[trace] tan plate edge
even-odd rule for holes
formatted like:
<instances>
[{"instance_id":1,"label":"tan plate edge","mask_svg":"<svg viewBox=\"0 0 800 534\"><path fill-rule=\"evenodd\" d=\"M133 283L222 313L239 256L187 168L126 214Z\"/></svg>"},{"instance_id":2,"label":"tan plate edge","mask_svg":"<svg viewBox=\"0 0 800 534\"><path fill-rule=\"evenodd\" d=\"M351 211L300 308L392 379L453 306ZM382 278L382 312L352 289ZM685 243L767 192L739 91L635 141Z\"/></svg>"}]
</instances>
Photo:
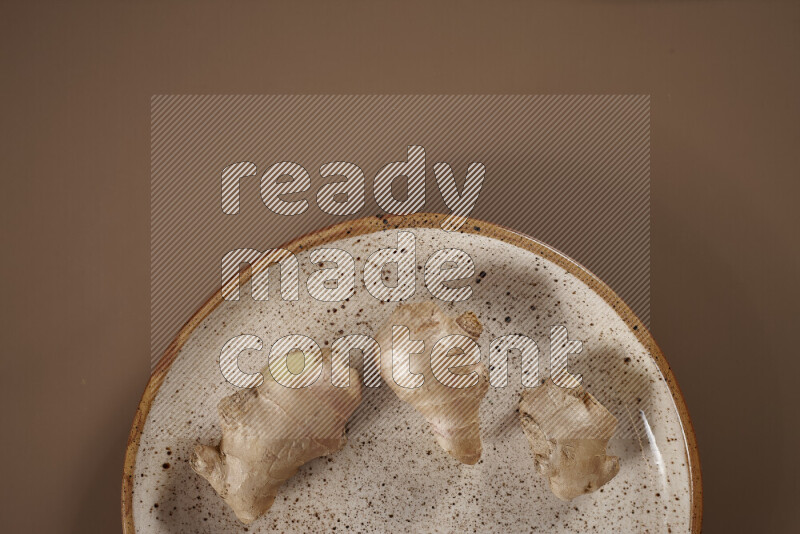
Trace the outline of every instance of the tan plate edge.
<instances>
[{"instance_id":1,"label":"tan plate edge","mask_svg":"<svg viewBox=\"0 0 800 534\"><path fill-rule=\"evenodd\" d=\"M691 481L691 534L699 534L702 530L702 479L698 447L692 423L684 398L669 364L650 333L633 312L606 284L577 262L531 237L492 223L469 219L458 232L494 238L534 253L558 265L585 283L614 309L652 356L667 383L677 408L686 441ZM222 292L218 289L181 329L156 366L146 387L136 411L129 436L125 455L122 481L121 504L123 534L135 534L133 515L133 479L140 438L152 403L178 353L197 325L203 321L222 300ZM343 222L302 236L280 247L296 253L341 239L396 228L438 228L447 215L420 213L407 216L379 216ZM251 268L242 273L242 285L250 278Z\"/></svg>"}]
</instances>

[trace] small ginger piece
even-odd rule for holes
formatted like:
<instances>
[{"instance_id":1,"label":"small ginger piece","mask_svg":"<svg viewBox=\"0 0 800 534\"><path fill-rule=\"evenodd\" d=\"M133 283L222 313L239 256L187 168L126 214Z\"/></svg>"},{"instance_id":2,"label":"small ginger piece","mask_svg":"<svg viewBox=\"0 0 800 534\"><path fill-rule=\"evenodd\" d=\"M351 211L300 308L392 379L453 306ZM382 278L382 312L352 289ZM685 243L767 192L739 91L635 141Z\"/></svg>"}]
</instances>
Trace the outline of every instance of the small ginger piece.
<instances>
[{"instance_id":1,"label":"small ginger piece","mask_svg":"<svg viewBox=\"0 0 800 534\"><path fill-rule=\"evenodd\" d=\"M567 388L558 387L552 380L547 380L541 386L523 391L519 408L521 425L529 441L537 471L549 480L551 490L559 499L568 500L595 491L612 479L619 472L619 458L606 455L606 447L617 426L617 420L601 403L581 387Z\"/></svg>"},{"instance_id":2,"label":"small ginger piece","mask_svg":"<svg viewBox=\"0 0 800 534\"><path fill-rule=\"evenodd\" d=\"M412 405L429 423L436 440L442 449L462 463L470 465L477 463L482 453L479 418L479 405L489 389L488 371L481 361L459 365L454 362L459 356L446 356L442 359L452 358L455 376L470 377L475 383L467 387L445 385L433 374L436 369L441 373L441 368L432 367L431 357L433 348L442 338L455 335L474 341L481 333L482 327L476 316L471 311L454 318L447 315L433 302L417 304L399 305L376 336L384 355L381 359L381 376L400 399ZM402 380L398 383L392 369L394 364L392 330L393 325L408 327L412 343L424 340L424 350L409 352L407 367L414 374L423 376L425 382L419 387L404 387Z\"/></svg>"},{"instance_id":3,"label":"small ginger piece","mask_svg":"<svg viewBox=\"0 0 800 534\"><path fill-rule=\"evenodd\" d=\"M348 387L335 387L330 382L330 356L327 351L322 354L322 362L306 355L305 365L322 365L321 376L310 386L303 388L291 388L276 382L267 368L263 371L264 383L258 387L239 391L221 400L218 407L222 428L222 440L218 446L197 445L191 463L194 470L206 479L232 509L241 522L249 524L271 508L280 485L295 474L302 465L318 457L331 454L341 449L346 443L345 424L361 400L361 385L356 371L349 367L350 378Z\"/></svg>"}]
</instances>

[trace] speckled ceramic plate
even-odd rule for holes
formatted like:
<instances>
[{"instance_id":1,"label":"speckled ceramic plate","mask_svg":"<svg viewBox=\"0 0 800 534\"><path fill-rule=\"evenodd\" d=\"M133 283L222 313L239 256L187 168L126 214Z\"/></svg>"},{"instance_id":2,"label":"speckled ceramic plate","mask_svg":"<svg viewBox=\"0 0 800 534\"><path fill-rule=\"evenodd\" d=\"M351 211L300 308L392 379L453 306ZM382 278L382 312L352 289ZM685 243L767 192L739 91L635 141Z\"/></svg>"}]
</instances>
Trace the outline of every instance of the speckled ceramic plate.
<instances>
[{"instance_id":1,"label":"speckled ceramic plate","mask_svg":"<svg viewBox=\"0 0 800 534\"><path fill-rule=\"evenodd\" d=\"M324 245L346 249L357 259L356 295L343 305L313 301L301 283L300 301L225 301L218 293L186 324L155 370L138 409L127 448L122 495L123 524L126 534L361 531L365 532L700 532L702 506L699 461L689 415L668 364L646 329L608 287L581 266L537 241L491 224L470 221L459 233L449 234L439 229L440 214L347 222L303 237L285 247L298 254L303 281L311 271L308 250ZM364 388L364 399L347 426L348 444L336 454L310 462L281 487L272 510L248 527L243 526L207 483L192 471L188 461L195 443L216 443L220 436L215 405L236 389L220 375L218 353L228 339L244 333L258 335L268 347L278 336L302 332L324 345L345 332L373 335L394 307L375 300L362 285L361 272L369 252L395 245L397 228L410 228L416 234L418 266L439 248L459 248L469 253L482 275L470 301L442 307L453 313L472 310L486 327L480 343L485 360L488 341L508 333L523 333L535 339L546 356L551 325L566 325L571 338L583 341L583 351L570 359L571 371L582 374L584 386L615 415L620 423L608 449L620 458L620 473L600 490L565 503L557 499L535 471L530 450L515 413L522 390L519 361L509 360L510 378L507 388L491 388L481 407L483 457L474 467L458 464L437 446L422 417L397 399L388 387ZM241 359L245 372L263 368L267 356L255 352ZM415 299L430 298L426 290L418 290Z\"/></svg>"}]
</instances>

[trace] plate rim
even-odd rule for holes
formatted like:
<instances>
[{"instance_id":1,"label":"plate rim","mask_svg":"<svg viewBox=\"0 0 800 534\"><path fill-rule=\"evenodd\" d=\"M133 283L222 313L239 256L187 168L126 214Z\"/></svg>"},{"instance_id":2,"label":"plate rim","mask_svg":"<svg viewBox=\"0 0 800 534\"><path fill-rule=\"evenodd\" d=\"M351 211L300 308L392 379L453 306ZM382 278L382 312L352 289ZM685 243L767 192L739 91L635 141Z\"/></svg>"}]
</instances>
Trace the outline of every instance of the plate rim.
<instances>
[{"instance_id":1,"label":"plate rim","mask_svg":"<svg viewBox=\"0 0 800 534\"><path fill-rule=\"evenodd\" d=\"M691 513L690 526L692 534L699 534L702 530L703 491L699 451L693 425L682 393L675 377L663 353L648 329L614 291L583 265L566 255L530 236L501 225L469 217L457 232L493 238L526 250L555 263L580 280L611 306L654 360L666 382L677 409L685 440L691 489ZM137 407L127 442L124 460L121 494L121 515L124 534L136 534L133 516L133 492L135 467L141 436L152 404L173 362L193 331L223 300L221 287L201 306L181 328L153 370ZM360 236L390 229L415 228L440 229L448 215L435 213L417 213L410 215L380 215L341 222L303 235L279 247L296 254L343 238ZM241 284L247 283L253 269L248 267L241 275Z\"/></svg>"}]
</instances>

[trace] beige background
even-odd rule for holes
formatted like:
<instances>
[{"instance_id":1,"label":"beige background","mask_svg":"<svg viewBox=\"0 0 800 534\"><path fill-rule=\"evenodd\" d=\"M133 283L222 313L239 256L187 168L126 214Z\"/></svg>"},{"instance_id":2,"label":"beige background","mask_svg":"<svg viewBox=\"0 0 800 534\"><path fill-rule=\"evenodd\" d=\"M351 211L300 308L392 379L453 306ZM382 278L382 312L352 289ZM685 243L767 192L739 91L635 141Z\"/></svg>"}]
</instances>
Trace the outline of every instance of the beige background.
<instances>
[{"instance_id":1,"label":"beige background","mask_svg":"<svg viewBox=\"0 0 800 534\"><path fill-rule=\"evenodd\" d=\"M131 418L149 374L149 106L152 93L630 93L651 94L652 146L652 327L684 390L696 427L703 462L706 532L790 532L797 528L797 468L793 456L798 441L795 336L800 258L797 214L800 118L800 4L793 2L664 1L528 2L446 2L230 3L214 2L3 2L0 23L3 90L3 255L2 372L4 485L0 523L4 531L51 532L119 532L119 486L123 453Z\"/></svg>"}]
</instances>

